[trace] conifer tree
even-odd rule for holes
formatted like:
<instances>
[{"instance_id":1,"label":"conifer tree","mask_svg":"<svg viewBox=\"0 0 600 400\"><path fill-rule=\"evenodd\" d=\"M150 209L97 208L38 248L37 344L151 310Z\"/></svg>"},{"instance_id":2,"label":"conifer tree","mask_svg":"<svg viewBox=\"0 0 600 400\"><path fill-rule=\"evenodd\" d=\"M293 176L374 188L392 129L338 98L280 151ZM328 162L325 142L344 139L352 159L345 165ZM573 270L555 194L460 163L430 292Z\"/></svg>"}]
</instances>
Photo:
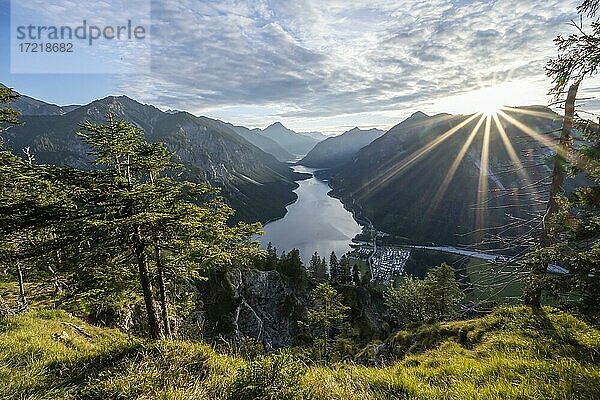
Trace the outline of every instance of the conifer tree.
<instances>
[{"instance_id":1,"label":"conifer tree","mask_svg":"<svg viewBox=\"0 0 600 400\"><path fill-rule=\"evenodd\" d=\"M14 125L19 123L19 119L20 113L9 106L9 103L17 99L19 95L11 89L4 87L0 87L0 150L3 150L4 146L5 146L4 141L2 134L7 127Z\"/></svg>"},{"instance_id":2,"label":"conifer tree","mask_svg":"<svg viewBox=\"0 0 600 400\"><path fill-rule=\"evenodd\" d=\"M275 270L277 267L277 249L273 246L271 242L269 242L266 251L266 253L264 265L265 265L264 270L268 271Z\"/></svg>"},{"instance_id":3,"label":"conifer tree","mask_svg":"<svg viewBox=\"0 0 600 400\"><path fill-rule=\"evenodd\" d=\"M317 251L315 251L311 258L308 271L311 278L318 282L324 282L328 280L327 265L325 259L320 257Z\"/></svg>"},{"instance_id":4,"label":"conifer tree","mask_svg":"<svg viewBox=\"0 0 600 400\"><path fill-rule=\"evenodd\" d=\"M359 286L361 282L360 270L358 264L356 264L353 266L352 273L352 281L355 286Z\"/></svg>"},{"instance_id":5,"label":"conifer tree","mask_svg":"<svg viewBox=\"0 0 600 400\"><path fill-rule=\"evenodd\" d=\"M312 292L312 298L314 305L307 313L307 325L319 335L315 343L325 361L329 358L331 343L334 338L332 336L332 330L337 327L346 319L349 308L343 304L341 296L337 292L332 286L326 283L320 283Z\"/></svg>"},{"instance_id":6,"label":"conifer tree","mask_svg":"<svg viewBox=\"0 0 600 400\"><path fill-rule=\"evenodd\" d=\"M300 279L304 279L306 276L306 272L303 265L300 255L299 249L293 249L288 253L283 252L278 266L278 271L284 275L293 278Z\"/></svg>"},{"instance_id":7,"label":"conifer tree","mask_svg":"<svg viewBox=\"0 0 600 400\"><path fill-rule=\"evenodd\" d=\"M310 262L309 260L308 273L309 277L316 280L317 278L317 272L319 268L321 261L320 256L319 258L318 252L315 251L311 257Z\"/></svg>"},{"instance_id":8,"label":"conifer tree","mask_svg":"<svg viewBox=\"0 0 600 400\"><path fill-rule=\"evenodd\" d=\"M350 261L346 255L343 255L340 260L339 262L340 270L339 276L339 280L338 280L340 284L348 284L351 282L352 276L350 264Z\"/></svg>"},{"instance_id":9,"label":"conifer tree","mask_svg":"<svg viewBox=\"0 0 600 400\"><path fill-rule=\"evenodd\" d=\"M546 211L543 220L543 226L539 242L527 256L526 262L531 265L532 274L524 300L533 307L540 307L544 288L555 295L564 290L570 291L585 288L583 297L595 302L600 298L597 289L600 283L593 279L599 275L595 266L599 264L597 219L600 212L598 188L600 181L598 174L598 166L600 162L598 124L581 117L576 108L577 93L582 82L596 74L600 63L600 19L598 15L600 0L586 0L576 9L581 17L578 22L571 22L575 32L565 36L558 36L555 40L559 54L548 62L546 70L554 85L551 91L557 100L564 100L565 113L560 139L554 159L552 177ZM573 175L583 173L591 184L578 187L571 195L565 194L563 184L568 171ZM565 276L550 279L547 273L548 265L554 263L562 264L570 272ZM573 145L573 132L576 128L582 133L587 144L576 149Z\"/></svg>"},{"instance_id":10,"label":"conifer tree","mask_svg":"<svg viewBox=\"0 0 600 400\"><path fill-rule=\"evenodd\" d=\"M115 248L121 247L134 257L147 314L150 336L155 339L163 333L170 334L166 279L181 276L196 277L203 270L217 264L226 265L243 260L248 260L258 253L258 244L250 240L250 236L259 231L259 226L240 224L230 228L226 222L234 212L219 199L213 196L214 190L203 184L176 181L160 174L171 166L171 154L163 144L145 142L142 131L127 122L108 115L106 124L83 123L79 134L90 147L96 163L106 167L113 178L104 184L103 191L108 197L95 206L102 211L85 222L96 229L95 235L103 237L104 243L112 242ZM155 283L158 287L160 310L159 319L155 299Z\"/></svg>"},{"instance_id":11,"label":"conifer tree","mask_svg":"<svg viewBox=\"0 0 600 400\"><path fill-rule=\"evenodd\" d=\"M340 275L340 266L339 261L334 251L332 251L330 255L329 262L329 267L330 281L334 284L338 282Z\"/></svg>"}]
</instances>

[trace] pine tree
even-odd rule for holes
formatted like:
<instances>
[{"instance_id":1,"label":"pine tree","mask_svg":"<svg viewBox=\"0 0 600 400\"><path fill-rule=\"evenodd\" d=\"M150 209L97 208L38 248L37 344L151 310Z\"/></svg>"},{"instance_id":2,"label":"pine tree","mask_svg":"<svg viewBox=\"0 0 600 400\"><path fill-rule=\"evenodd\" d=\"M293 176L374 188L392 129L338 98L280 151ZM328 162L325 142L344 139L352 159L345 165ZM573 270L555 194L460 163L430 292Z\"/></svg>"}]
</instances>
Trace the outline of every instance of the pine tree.
<instances>
[{"instance_id":1,"label":"pine tree","mask_svg":"<svg viewBox=\"0 0 600 400\"><path fill-rule=\"evenodd\" d=\"M338 326L343 320L347 318L348 307L343 304L341 296L337 292L332 286L326 283L320 283L312 292L312 298L314 305L307 313L307 325L320 336L315 343L323 359L328 360L332 341L332 329Z\"/></svg>"},{"instance_id":2,"label":"pine tree","mask_svg":"<svg viewBox=\"0 0 600 400\"><path fill-rule=\"evenodd\" d=\"M170 334L166 279L180 276L197 277L199 272L215 265L225 265L240 260L248 260L258 253L257 243L250 241L250 236L258 231L259 226L240 224L231 228L226 223L234 212L217 197L207 201L207 196L213 194L214 190L203 184L176 181L160 173L170 167L172 155L163 144L145 142L142 131L127 122L108 115L106 124L102 125L84 122L79 134L90 147L96 163L105 166L112 179L104 183L103 191L108 196L96 205L101 212L86 220L87 224L95 228L95 235L102 237L104 241L125 249L134 257L148 318L150 336L155 339L163 333ZM160 320L156 309L154 283L158 286L160 310Z\"/></svg>"},{"instance_id":3,"label":"pine tree","mask_svg":"<svg viewBox=\"0 0 600 400\"><path fill-rule=\"evenodd\" d=\"M263 264L265 265L264 270L268 271L275 270L277 267L277 249L273 246L271 242L269 242L266 251L265 263Z\"/></svg>"},{"instance_id":4,"label":"pine tree","mask_svg":"<svg viewBox=\"0 0 600 400\"><path fill-rule=\"evenodd\" d=\"M335 253L335 252L332 251L330 255L329 261L329 265L330 281L335 284L339 281L340 273L340 266L339 261Z\"/></svg>"},{"instance_id":5,"label":"pine tree","mask_svg":"<svg viewBox=\"0 0 600 400\"><path fill-rule=\"evenodd\" d=\"M318 271L320 267L321 260L318 254L319 253L315 251L311 257L310 262L309 260L308 273L309 277L317 281L317 277Z\"/></svg>"},{"instance_id":6,"label":"pine tree","mask_svg":"<svg viewBox=\"0 0 600 400\"><path fill-rule=\"evenodd\" d=\"M352 276L351 272L350 261L346 255L343 255L340 260L339 264L340 266L339 283L342 284L347 284L351 283Z\"/></svg>"},{"instance_id":7,"label":"pine tree","mask_svg":"<svg viewBox=\"0 0 600 400\"><path fill-rule=\"evenodd\" d=\"M576 98L581 83L596 74L600 65L600 18L598 14L600 0L585 0L577 9L580 16L579 22L571 22L577 32L564 36L558 36L555 40L558 50L558 56L548 62L546 70L554 85L551 91L557 100L562 100L566 92L565 111L560 140L554 160L551 185L540 240L527 257L527 263L531 265L532 274L526 294L526 302L534 307L540 307L543 289L555 295L564 290L571 291L585 288L583 297L597 304L599 282L594 278L598 276L598 230L596 221L600 212L598 188L599 184L598 165L600 163L598 125L581 117L576 108ZM566 174L569 170L574 175L583 172L592 184L579 187L570 195L565 195L563 185ZM548 278L547 269L550 263L563 264L570 272L565 276ZM574 148L572 135L574 128L582 132L588 144L581 148Z\"/></svg>"},{"instance_id":8,"label":"pine tree","mask_svg":"<svg viewBox=\"0 0 600 400\"><path fill-rule=\"evenodd\" d=\"M9 106L9 104L20 96L10 88L0 87L0 152L5 146L3 137L1 135L8 126L12 125L19 124L20 113ZM1 125L5 125L4 129Z\"/></svg>"},{"instance_id":9,"label":"pine tree","mask_svg":"<svg viewBox=\"0 0 600 400\"><path fill-rule=\"evenodd\" d=\"M298 249L293 249L288 253L283 252L278 266L278 271L282 274L291 278L304 279L307 275L300 257L300 253Z\"/></svg>"},{"instance_id":10,"label":"pine tree","mask_svg":"<svg viewBox=\"0 0 600 400\"><path fill-rule=\"evenodd\" d=\"M325 258L323 257L324 258L320 259L319 265L316 276L317 281L321 282L325 282L329 280L329 276L327 262Z\"/></svg>"},{"instance_id":11,"label":"pine tree","mask_svg":"<svg viewBox=\"0 0 600 400\"><path fill-rule=\"evenodd\" d=\"M323 259L319 256L318 252L314 252L309 263L308 273L310 277L314 280L318 282L324 282L328 280L327 264L324 258Z\"/></svg>"}]
</instances>

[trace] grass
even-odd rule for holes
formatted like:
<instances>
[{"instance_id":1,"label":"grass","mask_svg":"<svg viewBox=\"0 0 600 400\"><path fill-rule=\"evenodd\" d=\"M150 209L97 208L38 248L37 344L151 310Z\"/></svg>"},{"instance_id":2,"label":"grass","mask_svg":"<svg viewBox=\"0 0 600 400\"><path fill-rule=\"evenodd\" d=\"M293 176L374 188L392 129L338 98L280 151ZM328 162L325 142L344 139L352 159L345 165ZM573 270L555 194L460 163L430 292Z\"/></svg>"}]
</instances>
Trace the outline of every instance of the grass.
<instances>
[{"instance_id":1,"label":"grass","mask_svg":"<svg viewBox=\"0 0 600 400\"><path fill-rule=\"evenodd\" d=\"M469 278L471 285L471 290L466 294L465 301L479 302L484 301L484 302L515 303L522 297L523 289L523 282L515 278L514 274L502 270L506 267L474 258L469 258L466 267L466 272Z\"/></svg>"},{"instance_id":2,"label":"grass","mask_svg":"<svg viewBox=\"0 0 600 400\"><path fill-rule=\"evenodd\" d=\"M116 330L93 327L60 311L36 311L8 319L0 324L0 399L159 399L213 399L226 388L232 372L239 365L240 361L216 354L208 345L183 342L165 341L150 342L130 337Z\"/></svg>"},{"instance_id":3,"label":"grass","mask_svg":"<svg viewBox=\"0 0 600 400\"><path fill-rule=\"evenodd\" d=\"M550 311L536 314L526 307L503 308L484 318L417 327L397 334L388 340L386 349L402 360L387 367L378 368L357 366L324 367L312 369L305 377L306 387L319 387L321 398L344 399L384 399L389 398L414 399L600 399L600 332L568 314Z\"/></svg>"},{"instance_id":4,"label":"grass","mask_svg":"<svg viewBox=\"0 0 600 400\"><path fill-rule=\"evenodd\" d=\"M248 361L219 354L205 344L163 340L153 342L131 337L116 330L94 327L61 311L34 311L0 321L0 399L301 399L600 399L600 333L573 316L550 309L536 314L526 307L500 308L484 318L412 327L393 336L383 345L387 356L398 360L384 366L364 366L347 363L324 366L307 366L286 354L271 355Z\"/></svg>"}]
</instances>

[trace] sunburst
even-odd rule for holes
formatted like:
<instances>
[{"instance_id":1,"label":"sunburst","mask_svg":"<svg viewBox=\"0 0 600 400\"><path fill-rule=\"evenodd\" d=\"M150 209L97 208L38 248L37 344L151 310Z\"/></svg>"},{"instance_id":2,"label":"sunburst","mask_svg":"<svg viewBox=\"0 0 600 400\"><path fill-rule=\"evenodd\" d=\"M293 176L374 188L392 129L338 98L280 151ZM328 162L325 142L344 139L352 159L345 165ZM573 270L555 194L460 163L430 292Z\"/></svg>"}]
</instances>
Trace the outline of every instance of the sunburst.
<instances>
[{"instance_id":1,"label":"sunburst","mask_svg":"<svg viewBox=\"0 0 600 400\"><path fill-rule=\"evenodd\" d=\"M429 207L430 213L439 207L459 167L478 136L482 134L480 156L477 161L479 171L475 212L476 229L481 230L486 226L485 221L488 210L488 199L491 193L490 184L490 177L493 173L490 159L498 149L492 148L494 134L499 137L505 151L519 176L526 194L537 202L539 195L534 188L523 164L516 151L506 130L505 125L511 125L546 148L557 151L556 143L551 136L539 132L517 119L515 114L551 120L556 118L556 114L546 113L537 109L526 109L509 107L503 104L507 98L503 92L501 96L495 96L492 91L479 91L478 112L466 117L460 122L451 127L446 131L418 149L406 155L399 161L395 159L369 182L361 187L357 192L363 195L379 190L382 185L406 171L418 161L457 133L466 129L471 129L467 126L474 121L475 125L466 138L448 169L441 184L437 189ZM516 189L512 187L507 193L514 193Z\"/></svg>"}]
</instances>

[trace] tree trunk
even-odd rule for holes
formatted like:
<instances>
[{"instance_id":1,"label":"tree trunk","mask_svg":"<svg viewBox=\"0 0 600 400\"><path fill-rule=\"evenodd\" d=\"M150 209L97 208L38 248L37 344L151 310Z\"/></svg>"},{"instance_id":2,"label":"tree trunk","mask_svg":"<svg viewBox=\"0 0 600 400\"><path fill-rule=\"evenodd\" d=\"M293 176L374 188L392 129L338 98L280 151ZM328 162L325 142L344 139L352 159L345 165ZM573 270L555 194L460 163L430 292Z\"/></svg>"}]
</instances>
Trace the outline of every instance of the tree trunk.
<instances>
[{"instance_id":1,"label":"tree trunk","mask_svg":"<svg viewBox=\"0 0 600 400\"><path fill-rule=\"evenodd\" d=\"M558 210L558 205L556 199L557 196L562 193L565 176L565 165L568 152L571 146L572 139L571 134L573 127L575 108L575 101L580 82L575 82L569 89L565 105L565 112L559 145L557 149L557 153L554 158L553 166L552 181L550 189L550 195L548 200L546 213L544 217L544 234L548 237L547 219Z\"/></svg>"},{"instance_id":2,"label":"tree trunk","mask_svg":"<svg viewBox=\"0 0 600 400\"><path fill-rule=\"evenodd\" d=\"M557 198L563 191L563 187L565 176L565 165L572 140L571 133L573 125L575 110L575 102L580 82L576 82L569 87L565 107L565 111L560 139L553 162L552 180L545 214L543 218L543 223L541 237L541 245L545 247L552 245L552 238L550 232L549 220L558 210ZM539 264L533 270L533 289L528 299L529 305L534 308L540 308L543 286L543 282L547 274L547 264Z\"/></svg>"},{"instance_id":3,"label":"tree trunk","mask_svg":"<svg viewBox=\"0 0 600 400\"><path fill-rule=\"evenodd\" d=\"M152 285L146 261L145 251L145 246L141 243L135 243L135 253L138 265L139 275L147 313L149 331L151 339L158 339L161 335L160 325L157 317L153 295Z\"/></svg>"},{"instance_id":4,"label":"tree trunk","mask_svg":"<svg viewBox=\"0 0 600 400\"><path fill-rule=\"evenodd\" d=\"M17 269L17 273L19 289L19 300L20 306L24 309L28 308L27 307L27 302L25 290L23 273L20 262L16 262Z\"/></svg>"},{"instance_id":5,"label":"tree trunk","mask_svg":"<svg viewBox=\"0 0 600 400\"><path fill-rule=\"evenodd\" d=\"M156 264L158 275L158 280L160 300L161 310L161 316L164 329L166 336L170 338L172 334L170 325L169 321L168 308L168 304L167 300L163 266L161 261L160 252L160 247L155 245L155 248L154 246Z\"/></svg>"}]
</instances>

